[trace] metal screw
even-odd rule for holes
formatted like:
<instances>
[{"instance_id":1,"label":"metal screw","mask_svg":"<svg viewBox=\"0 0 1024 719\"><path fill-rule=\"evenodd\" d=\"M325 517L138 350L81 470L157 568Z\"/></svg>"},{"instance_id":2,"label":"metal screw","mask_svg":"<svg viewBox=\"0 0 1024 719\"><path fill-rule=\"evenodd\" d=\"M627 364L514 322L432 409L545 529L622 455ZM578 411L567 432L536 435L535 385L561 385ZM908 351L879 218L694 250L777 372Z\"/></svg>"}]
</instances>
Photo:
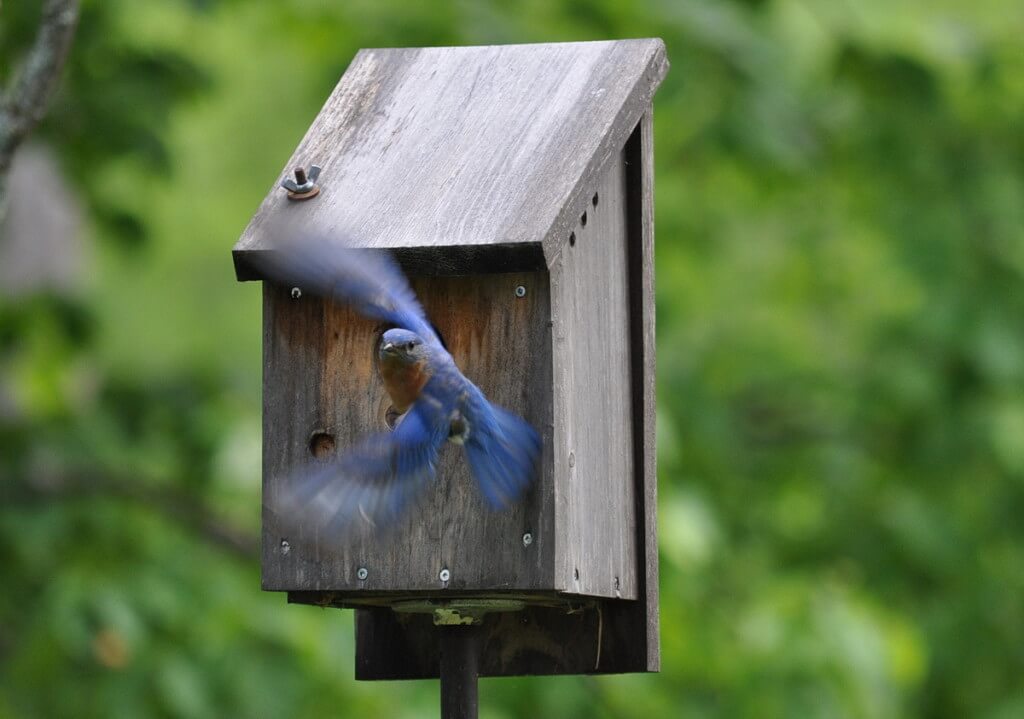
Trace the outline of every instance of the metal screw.
<instances>
[{"instance_id":1,"label":"metal screw","mask_svg":"<svg viewBox=\"0 0 1024 719\"><path fill-rule=\"evenodd\" d=\"M526 288L522 285L518 285L515 289L515 296L518 298L522 298L526 296L527 292Z\"/></svg>"},{"instance_id":2,"label":"metal screw","mask_svg":"<svg viewBox=\"0 0 1024 719\"><path fill-rule=\"evenodd\" d=\"M574 467L575 465L575 456L573 452L570 452L568 459L568 463L570 468Z\"/></svg>"},{"instance_id":3,"label":"metal screw","mask_svg":"<svg viewBox=\"0 0 1024 719\"><path fill-rule=\"evenodd\" d=\"M450 572L447 568L443 568L439 574L439 578L441 582L448 582L450 578Z\"/></svg>"},{"instance_id":4,"label":"metal screw","mask_svg":"<svg viewBox=\"0 0 1024 719\"><path fill-rule=\"evenodd\" d=\"M357 578L361 581L367 580L368 575L368 570L364 567L359 567L357 571Z\"/></svg>"},{"instance_id":5,"label":"metal screw","mask_svg":"<svg viewBox=\"0 0 1024 719\"><path fill-rule=\"evenodd\" d=\"M280 545L282 554L287 555L290 551L290 543L286 539L282 539Z\"/></svg>"},{"instance_id":6,"label":"metal screw","mask_svg":"<svg viewBox=\"0 0 1024 719\"><path fill-rule=\"evenodd\" d=\"M281 183L281 187L287 190L289 199L298 200L308 199L318 194L319 188L316 183L321 170L319 166L311 165L308 172L304 168L300 167L294 169L294 179L290 178L285 178Z\"/></svg>"},{"instance_id":7,"label":"metal screw","mask_svg":"<svg viewBox=\"0 0 1024 719\"><path fill-rule=\"evenodd\" d=\"M525 532L522 538L522 542L524 546L528 546L532 544L533 540L533 535L529 532Z\"/></svg>"},{"instance_id":8,"label":"metal screw","mask_svg":"<svg viewBox=\"0 0 1024 719\"><path fill-rule=\"evenodd\" d=\"M291 297L294 299L298 299L301 297L302 293L301 289L298 287L293 287L291 290Z\"/></svg>"}]
</instances>

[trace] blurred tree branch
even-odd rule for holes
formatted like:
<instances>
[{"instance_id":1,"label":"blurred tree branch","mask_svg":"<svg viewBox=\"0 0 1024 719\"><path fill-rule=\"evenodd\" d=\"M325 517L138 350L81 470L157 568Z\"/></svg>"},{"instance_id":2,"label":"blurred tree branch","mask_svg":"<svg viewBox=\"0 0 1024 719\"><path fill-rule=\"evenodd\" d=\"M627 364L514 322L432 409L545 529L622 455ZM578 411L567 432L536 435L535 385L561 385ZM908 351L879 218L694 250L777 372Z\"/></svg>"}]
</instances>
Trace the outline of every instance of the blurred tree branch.
<instances>
[{"instance_id":1,"label":"blurred tree branch","mask_svg":"<svg viewBox=\"0 0 1024 719\"><path fill-rule=\"evenodd\" d=\"M43 481L19 482L4 481L9 490L3 493L3 506L8 507L46 502L92 499L113 499L136 504L171 520L196 534L203 540L245 561L253 561L258 554L259 540L256 535L233 526L208 508L196 497L172 487L148 486L136 479L102 477L90 474L47 476Z\"/></svg>"},{"instance_id":2,"label":"blurred tree branch","mask_svg":"<svg viewBox=\"0 0 1024 719\"><path fill-rule=\"evenodd\" d=\"M6 198L5 183L15 151L44 117L72 42L79 15L79 0L46 0L42 10L40 25L31 48L27 51L21 67L0 99L0 217L2 217Z\"/></svg>"}]
</instances>

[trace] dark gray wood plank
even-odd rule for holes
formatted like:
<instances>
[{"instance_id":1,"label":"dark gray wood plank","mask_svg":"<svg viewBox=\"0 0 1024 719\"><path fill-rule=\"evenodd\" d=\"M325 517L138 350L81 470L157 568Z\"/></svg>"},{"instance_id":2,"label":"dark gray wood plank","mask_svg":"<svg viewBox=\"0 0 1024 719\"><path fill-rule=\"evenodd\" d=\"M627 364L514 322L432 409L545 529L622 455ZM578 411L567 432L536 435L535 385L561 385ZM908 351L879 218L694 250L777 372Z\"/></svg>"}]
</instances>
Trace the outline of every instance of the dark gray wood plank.
<instances>
[{"instance_id":1,"label":"dark gray wood plank","mask_svg":"<svg viewBox=\"0 0 1024 719\"><path fill-rule=\"evenodd\" d=\"M635 474L637 485L637 531L639 574L639 594L644 600L624 609L623 625L628 622L636 633L645 635L646 643L633 645L635 649L643 648L643 654L636 657L636 663L651 671L660 671L660 641L657 518L656 429L656 379L654 225L654 183L653 116L649 107L626 146L629 230L630 303L632 319L631 329Z\"/></svg>"},{"instance_id":2,"label":"dark gray wood plank","mask_svg":"<svg viewBox=\"0 0 1024 719\"><path fill-rule=\"evenodd\" d=\"M298 166L321 165L320 196L304 202L289 202L276 182L235 247L236 271L241 279L255 278L246 255L268 249L267 228L282 226L343 233L362 246L392 248L469 247L474 249L455 258L463 269L496 269L495 261L512 258L516 269L527 269L537 256L535 250L511 251L516 245L543 245L547 256L578 217L585 190L621 149L667 69L662 41L660 39L479 47L364 50L357 55L282 172L282 177Z\"/></svg>"},{"instance_id":3,"label":"dark gray wood plank","mask_svg":"<svg viewBox=\"0 0 1024 719\"><path fill-rule=\"evenodd\" d=\"M288 289L267 285L265 309L263 586L275 590L342 590L354 592L425 590L452 592L464 589L523 590L552 588L553 563L553 482L549 453L545 452L542 474L523 502L501 513L487 509L472 479L461 448L450 444L443 450L437 480L420 502L393 530L369 536L353 536L342 542L324 540L300 518L276 515L278 489L293 476L292 469L310 460L310 438L319 432L332 436L335 457L368 431L384 431L388 400L375 366L375 347L380 328L344 307L305 295L293 300ZM478 276L413 278L414 288L460 367L493 401L525 416L542 434L546 447L551 447L551 369L548 280L545 272ZM447 584L438 579L443 567L451 573ZM369 573L362 581L356 573L361 566ZM523 535L529 531L533 542L524 546ZM527 291L524 297L515 296L519 285Z\"/></svg>"},{"instance_id":4,"label":"dark gray wood plank","mask_svg":"<svg viewBox=\"0 0 1024 719\"><path fill-rule=\"evenodd\" d=\"M502 676L617 673L645 671L632 663L635 652L631 647L639 638L614 629L613 618L625 601L601 600L597 603L560 607L530 606L520 611L486 615L479 629L481 639L479 676ZM386 608L356 609L356 678L360 680L383 680L437 678L439 673L438 650L438 631L429 615L399 614Z\"/></svg>"}]
</instances>

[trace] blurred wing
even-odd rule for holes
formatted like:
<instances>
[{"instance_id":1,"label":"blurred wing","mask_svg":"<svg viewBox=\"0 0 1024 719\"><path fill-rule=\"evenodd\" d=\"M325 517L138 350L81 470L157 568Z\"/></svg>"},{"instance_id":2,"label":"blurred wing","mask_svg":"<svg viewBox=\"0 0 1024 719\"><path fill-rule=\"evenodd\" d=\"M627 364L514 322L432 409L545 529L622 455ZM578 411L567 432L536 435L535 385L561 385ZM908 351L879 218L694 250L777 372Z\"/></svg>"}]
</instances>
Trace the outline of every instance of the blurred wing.
<instances>
[{"instance_id":1,"label":"blurred wing","mask_svg":"<svg viewBox=\"0 0 1024 719\"><path fill-rule=\"evenodd\" d=\"M447 438L448 426L443 417L431 418L422 406L414 406L392 432L369 435L356 444L340 459L325 466L311 465L301 474L293 478L278 506L283 516L292 518L295 524L312 525L322 534L336 538L360 527L379 527L395 520L421 492L434 476L439 449Z\"/></svg>"},{"instance_id":2,"label":"blurred wing","mask_svg":"<svg viewBox=\"0 0 1024 719\"><path fill-rule=\"evenodd\" d=\"M275 242L274 251L255 261L267 276L279 282L299 287L302 291L334 299L350 305L359 313L369 318L389 323L412 331L424 339L437 341L436 335L406 278L390 254L379 250L355 249L325 235L307 234L284 237Z\"/></svg>"},{"instance_id":3,"label":"blurred wing","mask_svg":"<svg viewBox=\"0 0 1024 719\"><path fill-rule=\"evenodd\" d=\"M472 387L466 411L469 433L464 445L472 472L487 502L492 508L500 509L519 499L533 481L538 471L542 445L541 438L531 425L517 415L490 403L477 388Z\"/></svg>"}]
</instances>

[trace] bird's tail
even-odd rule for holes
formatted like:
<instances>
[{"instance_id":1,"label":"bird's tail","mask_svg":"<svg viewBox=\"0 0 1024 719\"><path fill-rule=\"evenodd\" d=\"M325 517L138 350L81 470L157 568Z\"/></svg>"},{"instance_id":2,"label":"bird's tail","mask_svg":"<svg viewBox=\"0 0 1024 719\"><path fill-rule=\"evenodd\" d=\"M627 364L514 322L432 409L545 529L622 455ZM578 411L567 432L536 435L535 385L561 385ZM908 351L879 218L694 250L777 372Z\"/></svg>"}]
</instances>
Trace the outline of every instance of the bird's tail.
<instances>
[{"instance_id":1,"label":"bird's tail","mask_svg":"<svg viewBox=\"0 0 1024 719\"><path fill-rule=\"evenodd\" d=\"M478 405L469 433L464 445L472 472L487 502L492 508L500 509L518 500L528 488L538 473L542 446L541 438L531 425L517 415L490 403L481 397L482 403Z\"/></svg>"}]
</instances>

